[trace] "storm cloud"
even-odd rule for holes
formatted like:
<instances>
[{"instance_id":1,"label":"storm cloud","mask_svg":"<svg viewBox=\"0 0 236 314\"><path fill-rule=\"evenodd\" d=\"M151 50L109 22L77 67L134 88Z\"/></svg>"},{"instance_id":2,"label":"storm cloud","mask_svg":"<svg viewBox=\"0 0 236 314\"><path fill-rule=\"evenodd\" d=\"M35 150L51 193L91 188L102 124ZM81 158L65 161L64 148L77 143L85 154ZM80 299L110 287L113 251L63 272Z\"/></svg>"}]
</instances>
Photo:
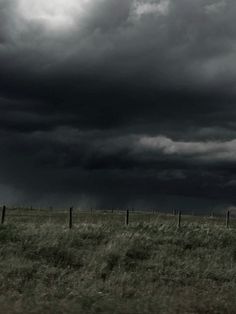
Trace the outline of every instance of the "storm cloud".
<instances>
[{"instance_id":1,"label":"storm cloud","mask_svg":"<svg viewBox=\"0 0 236 314\"><path fill-rule=\"evenodd\" d=\"M228 0L155 0L97 0L65 1L0 0L0 178L1 202L12 204L35 204L65 206L72 203L81 207L111 207L128 206L144 208L152 207L164 209L179 208L208 210L214 206L220 209L236 204L235 188L236 184L236 109L235 104L236 58L236 2Z\"/></svg>"}]
</instances>

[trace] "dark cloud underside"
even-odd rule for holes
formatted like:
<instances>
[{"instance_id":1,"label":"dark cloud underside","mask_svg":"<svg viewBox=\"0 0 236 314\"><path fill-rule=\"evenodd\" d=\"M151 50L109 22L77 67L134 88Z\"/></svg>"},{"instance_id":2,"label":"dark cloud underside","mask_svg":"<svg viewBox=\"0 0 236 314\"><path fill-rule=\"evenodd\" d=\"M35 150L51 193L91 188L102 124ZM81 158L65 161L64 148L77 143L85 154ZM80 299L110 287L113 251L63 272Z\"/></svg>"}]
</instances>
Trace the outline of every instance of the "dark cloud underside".
<instances>
[{"instance_id":1,"label":"dark cloud underside","mask_svg":"<svg viewBox=\"0 0 236 314\"><path fill-rule=\"evenodd\" d=\"M79 206L126 206L171 208L175 206L190 209L206 210L212 207L222 208L235 205L236 169L236 98L235 89L236 69L235 65L236 33L235 21L236 5L234 1L169 0L151 1L132 0L68 1L55 0L51 2L23 0L0 0L0 143L1 147L0 162L0 195L2 202L66 205L72 203Z\"/></svg>"}]
</instances>

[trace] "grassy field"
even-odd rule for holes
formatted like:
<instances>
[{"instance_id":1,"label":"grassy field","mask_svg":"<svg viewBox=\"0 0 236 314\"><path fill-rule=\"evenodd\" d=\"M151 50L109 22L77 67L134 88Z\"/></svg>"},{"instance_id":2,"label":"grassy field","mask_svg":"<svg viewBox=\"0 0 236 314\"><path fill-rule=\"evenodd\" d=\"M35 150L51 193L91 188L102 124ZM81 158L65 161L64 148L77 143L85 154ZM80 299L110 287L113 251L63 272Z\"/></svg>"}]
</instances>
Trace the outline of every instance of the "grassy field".
<instances>
[{"instance_id":1,"label":"grassy field","mask_svg":"<svg viewBox=\"0 0 236 314\"><path fill-rule=\"evenodd\" d=\"M68 229L68 213L58 213L50 211L16 210L7 213L5 224L0 226L0 313L59 313L146 314L159 313L236 313L236 226L234 220L228 230L223 219L217 218L184 216L180 230L176 228L176 217L169 215L131 213L129 226L124 225L125 213L74 213L74 222L73 229Z\"/></svg>"}]
</instances>

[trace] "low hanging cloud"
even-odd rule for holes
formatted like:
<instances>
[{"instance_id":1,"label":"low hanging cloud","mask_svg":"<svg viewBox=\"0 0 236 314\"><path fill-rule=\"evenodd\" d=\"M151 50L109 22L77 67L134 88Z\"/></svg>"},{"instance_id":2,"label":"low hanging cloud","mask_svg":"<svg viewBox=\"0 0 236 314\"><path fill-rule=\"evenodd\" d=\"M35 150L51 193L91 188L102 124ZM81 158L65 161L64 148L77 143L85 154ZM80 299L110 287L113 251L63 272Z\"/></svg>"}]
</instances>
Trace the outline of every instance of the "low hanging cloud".
<instances>
[{"instance_id":1,"label":"low hanging cloud","mask_svg":"<svg viewBox=\"0 0 236 314\"><path fill-rule=\"evenodd\" d=\"M64 1L26 0L0 0L0 142L2 149L0 161L2 200L6 202L40 201L64 204L69 200L78 203L109 206L116 204L162 204L163 208L169 207L164 200L170 198L174 204L192 207L198 199L203 209L207 208L215 198L220 206L226 202L231 205L236 202L233 183L236 179L234 167L236 152L235 104L236 100L235 89L236 69L234 60L236 51L235 41L236 35L235 19L236 3L232 0L181 0L177 1L163 0L97 0Z\"/></svg>"},{"instance_id":2,"label":"low hanging cloud","mask_svg":"<svg viewBox=\"0 0 236 314\"><path fill-rule=\"evenodd\" d=\"M174 141L169 138L161 136L157 137L142 137L139 141L140 146L139 149L143 151L144 149L148 152L154 152L161 153L165 155L173 155L185 157L192 157L196 161L215 162L219 161L228 162L226 161L235 162L236 160L236 139L224 142L220 141L194 142Z\"/></svg>"}]
</instances>

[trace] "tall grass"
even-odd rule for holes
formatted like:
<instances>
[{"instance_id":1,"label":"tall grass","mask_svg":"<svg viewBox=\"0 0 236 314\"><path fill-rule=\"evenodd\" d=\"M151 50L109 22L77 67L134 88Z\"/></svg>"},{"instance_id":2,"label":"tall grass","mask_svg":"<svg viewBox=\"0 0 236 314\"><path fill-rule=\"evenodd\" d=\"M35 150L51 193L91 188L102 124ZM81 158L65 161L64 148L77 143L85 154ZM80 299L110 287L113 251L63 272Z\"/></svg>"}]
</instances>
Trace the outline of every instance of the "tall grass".
<instances>
[{"instance_id":1,"label":"tall grass","mask_svg":"<svg viewBox=\"0 0 236 314\"><path fill-rule=\"evenodd\" d=\"M84 313L144 314L161 313L236 313L236 229L226 229L223 224L213 224L207 221L192 220L183 224L179 231L173 218L156 218L151 221L131 222L129 226L125 226L123 218L117 222L111 223L114 218L110 217L95 223L78 221L70 231L67 224L50 222L45 223L11 222L0 226L0 313Z\"/></svg>"}]
</instances>

